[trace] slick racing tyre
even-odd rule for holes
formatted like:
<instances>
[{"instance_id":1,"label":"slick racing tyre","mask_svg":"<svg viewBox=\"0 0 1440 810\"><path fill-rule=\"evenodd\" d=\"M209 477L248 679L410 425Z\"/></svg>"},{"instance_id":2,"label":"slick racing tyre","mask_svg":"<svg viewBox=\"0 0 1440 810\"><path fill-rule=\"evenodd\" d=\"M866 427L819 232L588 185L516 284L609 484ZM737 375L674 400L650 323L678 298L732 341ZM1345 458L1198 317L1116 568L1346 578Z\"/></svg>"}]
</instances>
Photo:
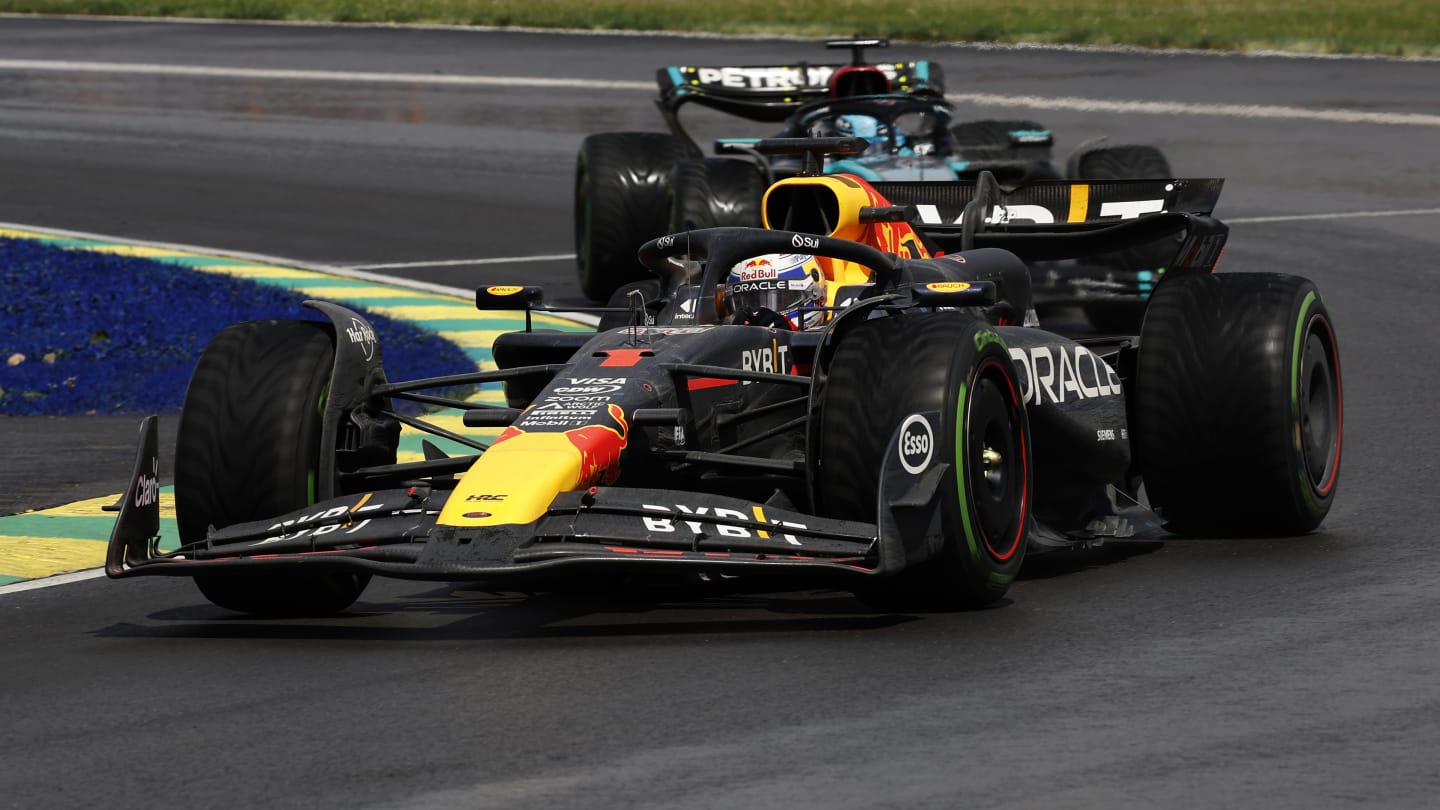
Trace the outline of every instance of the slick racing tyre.
<instances>
[{"instance_id":1,"label":"slick racing tyre","mask_svg":"<svg viewBox=\"0 0 1440 810\"><path fill-rule=\"evenodd\" d=\"M176 518L182 543L203 541L209 528L274 517L314 503L320 455L323 406L336 351L332 326L321 322L272 320L241 323L225 328L207 346L190 381L182 408L176 444ZM240 612L265 615L323 615L340 611L355 602L369 581L368 573L290 571L277 573L196 576L194 580L205 597L217 605Z\"/></svg>"},{"instance_id":2,"label":"slick racing tyre","mask_svg":"<svg viewBox=\"0 0 1440 810\"><path fill-rule=\"evenodd\" d=\"M666 133L624 132L591 135L584 139L578 155L575 186L574 225L580 284L584 293L593 300L604 301L622 284L648 275L635 256L642 243L666 233L669 220L668 180L675 163L688 155L684 140Z\"/></svg>"},{"instance_id":3,"label":"slick racing tyre","mask_svg":"<svg viewBox=\"0 0 1440 810\"><path fill-rule=\"evenodd\" d=\"M767 187L760 168L748 160L720 158L707 158L702 160L686 160L676 164L671 176L669 232L675 233L704 228L733 226L762 228L761 203Z\"/></svg>"},{"instance_id":4,"label":"slick racing tyre","mask_svg":"<svg viewBox=\"0 0 1440 810\"><path fill-rule=\"evenodd\" d=\"M631 292L639 292L645 302L656 301L662 293L661 282L657 279L644 279L624 284L614 292L606 304L607 308L622 309L627 310L622 312L607 312L601 315L596 331L602 332L619 327L631 325L631 315L629 311Z\"/></svg>"},{"instance_id":5,"label":"slick racing tyre","mask_svg":"<svg viewBox=\"0 0 1440 810\"><path fill-rule=\"evenodd\" d=\"M1315 529L1329 510L1337 488L1342 436L1342 390L1336 336L1325 305L1312 281L1284 274L1246 273L1174 277L1162 283L1152 298L1141 333L1135 376L1135 445L1146 491L1172 530L1186 534L1255 535L1294 535Z\"/></svg>"},{"instance_id":6,"label":"slick racing tyre","mask_svg":"<svg viewBox=\"0 0 1440 810\"><path fill-rule=\"evenodd\" d=\"M1087 180L1141 179L1171 179L1172 171L1169 162L1159 148L1149 145L1102 145L1089 148L1082 147L1070 158L1068 172L1072 179Z\"/></svg>"},{"instance_id":7,"label":"slick racing tyre","mask_svg":"<svg viewBox=\"0 0 1440 810\"><path fill-rule=\"evenodd\" d=\"M1005 343L987 323L952 313L922 313L871 319L843 334L830 367L818 428L819 461L815 476L822 515L875 523L881 483L881 468L897 430L920 419L934 453L931 463L948 465L941 482L943 546L938 555L857 593L862 599L884 609L939 610L984 606L1003 597L1021 566L1026 550L1032 493L1032 455L1022 390ZM919 414L938 412L940 422L932 426Z\"/></svg>"},{"instance_id":8,"label":"slick racing tyre","mask_svg":"<svg viewBox=\"0 0 1440 810\"><path fill-rule=\"evenodd\" d=\"M951 134L960 157L966 160L1048 160L1051 155L1052 138L1047 127L1035 122L1026 120L987 120L964 121L951 127Z\"/></svg>"}]
</instances>

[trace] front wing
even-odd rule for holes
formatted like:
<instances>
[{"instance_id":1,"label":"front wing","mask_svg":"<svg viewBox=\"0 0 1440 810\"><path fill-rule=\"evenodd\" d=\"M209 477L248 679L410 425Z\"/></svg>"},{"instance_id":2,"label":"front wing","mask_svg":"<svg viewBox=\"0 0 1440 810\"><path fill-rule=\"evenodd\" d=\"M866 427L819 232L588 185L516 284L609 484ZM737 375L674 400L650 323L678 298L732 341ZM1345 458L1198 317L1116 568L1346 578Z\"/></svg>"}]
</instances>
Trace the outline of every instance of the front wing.
<instances>
[{"instance_id":1,"label":"front wing","mask_svg":"<svg viewBox=\"0 0 1440 810\"><path fill-rule=\"evenodd\" d=\"M486 527L441 526L436 521L449 492L424 486L360 493L325 501L293 513L212 531L206 539L167 553L159 551L155 440L154 418L146 419L133 482L123 499L107 552L106 573L113 578L147 575L186 576L267 572L284 568L352 570L405 579L518 583L574 573L688 570L732 574L765 573L812 576L887 576L939 550L938 500L934 486L942 470L937 467L917 481L893 478L882 489L900 497L885 498L880 524L828 519L738 499L701 493L619 487L597 487L558 494L542 517L529 524Z\"/></svg>"}]
</instances>

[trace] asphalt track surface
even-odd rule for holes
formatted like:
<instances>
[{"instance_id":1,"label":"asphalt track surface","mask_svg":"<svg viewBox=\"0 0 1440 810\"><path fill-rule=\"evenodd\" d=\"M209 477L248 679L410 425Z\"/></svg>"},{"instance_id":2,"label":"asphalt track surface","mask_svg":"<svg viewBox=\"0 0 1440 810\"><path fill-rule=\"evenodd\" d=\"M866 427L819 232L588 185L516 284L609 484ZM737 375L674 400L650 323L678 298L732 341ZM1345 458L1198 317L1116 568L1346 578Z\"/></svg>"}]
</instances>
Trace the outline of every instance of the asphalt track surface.
<instances>
[{"instance_id":1,"label":"asphalt track surface","mask_svg":"<svg viewBox=\"0 0 1440 810\"><path fill-rule=\"evenodd\" d=\"M607 596L492 595L439 584L376 583L348 616L316 621L252 621L207 605L187 581L95 581L0 594L0 804L16 807L1117 807L1430 807L1440 785L1440 567L1433 550L1437 459L1436 258L1440 240L1440 63L919 48L905 52L944 63L954 92L1010 97L973 110L976 115L1037 118L1056 130L1059 153L1099 133L1162 146L1179 174L1229 178L1219 214L1234 225L1223 269L1296 271L1318 281L1338 327L1344 368L1346 427L1341 492L1321 532L1285 540L1190 540L1120 552L1038 560L997 609L952 615L876 615L843 594L646 591ZM0 67L0 220L356 266L569 253L571 160L584 132L656 126L647 90L208 77ZM171 25L0 18L0 59L646 81L660 64L788 61L814 52L783 42L271 26ZM137 420L45 422L2 418L8 490L16 470L70 497L118 491ZM394 269L414 278L465 287L525 275L575 295L568 261ZM1066 99L1197 104L1131 112ZM1245 458L1217 488L1245 485Z\"/></svg>"}]
</instances>

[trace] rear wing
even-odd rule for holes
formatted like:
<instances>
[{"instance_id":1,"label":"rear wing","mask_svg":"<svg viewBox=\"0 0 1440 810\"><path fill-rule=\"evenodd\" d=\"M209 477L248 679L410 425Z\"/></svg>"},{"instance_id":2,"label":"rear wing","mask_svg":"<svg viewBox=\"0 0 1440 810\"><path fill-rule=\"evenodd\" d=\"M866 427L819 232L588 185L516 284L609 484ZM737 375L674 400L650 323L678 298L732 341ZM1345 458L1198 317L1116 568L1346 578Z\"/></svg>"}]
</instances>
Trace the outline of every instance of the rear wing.
<instances>
[{"instance_id":1,"label":"rear wing","mask_svg":"<svg viewBox=\"0 0 1440 810\"><path fill-rule=\"evenodd\" d=\"M1143 179L1087 182L1055 181L1036 181L1012 187L991 186L985 201L991 210L986 214L987 225L1004 225L1026 223L1041 225L1098 223L1126 220L1161 212L1212 215L1223 186L1223 179ZM915 227L928 229L961 224L967 207L981 195L982 181L891 182L871 182L876 190L894 205L915 205L919 217Z\"/></svg>"},{"instance_id":2,"label":"rear wing","mask_svg":"<svg viewBox=\"0 0 1440 810\"><path fill-rule=\"evenodd\" d=\"M1223 179L1173 179L1111 180L1095 182L1039 181L1004 189L984 174L978 182L879 182L872 185L893 204L912 208L911 225L934 247L947 252L993 246L1011 251L1025 261L1054 261L1089 257L1173 238L1178 249L1168 269L1212 270L1228 236L1228 226L1211 217L1223 186Z\"/></svg>"},{"instance_id":3,"label":"rear wing","mask_svg":"<svg viewBox=\"0 0 1440 810\"><path fill-rule=\"evenodd\" d=\"M670 132L687 140L694 154L702 154L699 146L678 121L678 109L692 103L756 122L780 123L805 105L831 98L832 93L848 97L872 95L911 95L943 98L944 84L941 66L922 60L907 62L866 62L864 49L889 47L886 38L857 38L829 40L824 43L827 49L849 49L852 60L847 64L813 64L802 62L780 65L720 66L668 66L656 71L660 94L656 102Z\"/></svg>"},{"instance_id":4,"label":"rear wing","mask_svg":"<svg viewBox=\"0 0 1440 810\"><path fill-rule=\"evenodd\" d=\"M660 93L657 103L668 123L672 123L678 109L687 104L695 103L750 120L762 122L780 122L805 104L830 98L830 81L837 73L862 68L878 70L889 82L892 93L943 97L943 74L940 66L920 60L906 63L879 63L867 65L815 64L800 63L763 66L669 66L656 71Z\"/></svg>"}]
</instances>

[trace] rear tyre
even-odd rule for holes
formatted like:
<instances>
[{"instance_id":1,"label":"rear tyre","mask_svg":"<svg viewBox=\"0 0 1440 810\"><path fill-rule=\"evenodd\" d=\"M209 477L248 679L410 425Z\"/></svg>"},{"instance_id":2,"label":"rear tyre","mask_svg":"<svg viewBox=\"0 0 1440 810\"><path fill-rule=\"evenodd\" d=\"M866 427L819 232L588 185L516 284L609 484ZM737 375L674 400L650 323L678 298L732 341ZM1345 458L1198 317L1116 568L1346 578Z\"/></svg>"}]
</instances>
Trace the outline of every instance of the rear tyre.
<instances>
[{"instance_id":1,"label":"rear tyre","mask_svg":"<svg viewBox=\"0 0 1440 810\"><path fill-rule=\"evenodd\" d=\"M1169 279L1156 290L1145 318L1136 366L1135 439L1140 469L1152 506L1159 507L1170 528L1182 534L1256 535L1296 535L1315 529L1329 511L1337 487L1343 426L1341 381L1336 337L1327 309L1312 281L1283 274L1248 273L1186 276Z\"/></svg>"},{"instance_id":2,"label":"rear tyre","mask_svg":"<svg viewBox=\"0 0 1440 810\"><path fill-rule=\"evenodd\" d=\"M1070 159L1069 174L1073 179L1086 180L1138 179L1172 179L1172 171L1169 163L1161 150L1151 145L1106 145L1079 151Z\"/></svg>"},{"instance_id":3,"label":"rear tyre","mask_svg":"<svg viewBox=\"0 0 1440 810\"><path fill-rule=\"evenodd\" d=\"M237 324L224 329L207 345L187 388L177 435L176 464L176 517L182 543L203 541L210 528L273 517L314 503L319 471L323 405L334 360L335 346L332 327L321 322L269 320ZM325 615L345 609L357 599L371 578L366 573L294 571L262 574L197 576L194 581L206 598L219 606L241 612L265 615Z\"/></svg>"},{"instance_id":4,"label":"rear tyre","mask_svg":"<svg viewBox=\"0 0 1440 810\"><path fill-rule=\"evenodd\" d=\"M642 243L666 233L669 220L668 178L675 164L688 154L684 139L666 133L624 132L590 135L583 141L577 160L574 209L576 249L580 284L585 294L593 300L604 301L625 282L642 278L648 274L636 259L636 252Z\"/></svg>"},{"instance_id":5,"label":"rear tyre","mask_svg":"<svg viewBox=\"0 0 1440 810\"><path fill-rule=\"evenodd\" d=\"M895 431L914 414L938 410L942 423L934 426L935 462L950 465L941 483L944 545L939 555L859 592L859 597L883 609L938 610L979 607L1003 598L1024 560L1030 516L1032 474L1028 424L1021 391L1006 344L986 323L943 312L884 317L863 322L844 335L834 356L822 406L816 488L823 515L874 523L877 514L881 469Z\"/></svg>"},{"instance_id":6,"label":"rear tyre","mask_svg":"<svg viewBox=\"0 0 1440 810\"><path fill-rule=\"evenodd\" d=\"M720 158L709 158L701 160L687 160L677 163L671 175L669 229L672 233L712 227L762 227L761 204L766 188L764 176L757 165L745 160Z\"/></svg>"},{"instance_id":7,"label":"rear tyre","mask_svg":"<svg viewBox=\"0 0 1440 810\"><path fill-rule=\"evenodd\" d=\"M1051 156L1053 140L1047 127L1035 122L1026 120L986 120L963 121L952 126L950 131L961 159L972 161L1007 160L1048 160Z\"/></svg>"},{"instance_id":8,"label":"rear tyre","mask_svg":"<svg viewBox=\"0 0 1440 810\"><path fill-rule=\"evenodd\" d=\"M1135 334L1144 315L1145 302L1159 276L1173 259L1179 248L1178 238L1167 238L1151 243L1098 257L1100 262L1122 274L1118 279L1132 288L1134 293L1085 302L1083 308L1088 319L1097 330L1106 334ZM1167 179L1173 177L1171 166L1160 149L1149 145L1113 145L1080 150L1070 158L1069 174L1073 179L1091 181L1131 179Z\"/></svg>"}]
</instances>

